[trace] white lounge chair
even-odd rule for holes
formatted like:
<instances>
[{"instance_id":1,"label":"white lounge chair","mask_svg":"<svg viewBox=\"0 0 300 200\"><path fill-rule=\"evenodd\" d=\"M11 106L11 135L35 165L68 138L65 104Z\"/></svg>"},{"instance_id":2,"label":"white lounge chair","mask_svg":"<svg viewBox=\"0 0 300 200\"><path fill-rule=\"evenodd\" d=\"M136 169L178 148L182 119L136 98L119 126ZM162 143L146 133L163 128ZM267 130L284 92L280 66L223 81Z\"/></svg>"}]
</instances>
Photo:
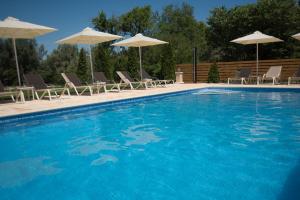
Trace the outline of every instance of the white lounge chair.
<instances>
[{"instance_id":1,"label":"white lounge chair","mask_svg":"<svg viewBox=\"0 0 300 200\"><path fill-rule=\"evenodd\" d=\"M113 82L107 79L107 78L103 72L94 72L94 76L95 84L98 85L103 85L103 87L106 93L106 91L111 91L120 92L120 84Z\"/></svg>"},{"instance_id":2,"label":"white lounge chair","mask_svg":"<svg viewBox=\"0 0 300 200\"><path fill-rule=\"evenodd\" d=\"M288 78L288 85L292 84L294 82L295 83L300 82L300 68L299 66L297 70L293 75L293 76Z\"/></svg>"},{"instance_id":3,"label":"white lounge chair","mask_svg":"<svg viewBox=\"0 0 300 200\"><path fill-rule=\"evenodd\" d=\"M251 68L243 68L241 69L236 71L235 76L236 77L228 78L228 79L227 83L230 84L230 82L235 81L240 81L242 85L245 84L249 83L248 82L248 80L251 74Z\"/></svg>"},{"instance_id":4,"label":"white lounge chair","mask_svg":"<svg viewBox=\"0 0 300 200\"><path fill-rule=\"evenodd\" d=\"M129 73L126 71L116 71L117 74L120 78L120 87L125 88L129 86L131 90L134 89L142 88L147 89L148 89L148 87L147 82L139 81L137 81L130 77Z\"/></svg>"},{"instance_id":5,"label":"white lounge chair","mask_svg":"<svg viewBox=\"0 0 300 200\"><path fill-rule=\"evenodd\" d=\"M30 73L24 75L25 83L28 86L30 86L34 88L34 92L38 100L45 98L49 98L50 102L54 96L54 98L59 98L65 95L66 91L69 97L70 95L70 93L68 88L61 88L51 87L47 85L44 81L44 79L38 74ZM39 96L38 92L39 92L43 93Z\"/></svg>"},{"instance_id":6,"label":"white lounge chair","mask_svg":"<svg viewBox=\"0 0 300 200\"><path fill-rule=\"evenodd\" d=\"M272 84L274 85L279 83L280 78L281 74L282 66L271 66L267 72L268 73L264 74L261 81L262 83L268 80L272 80Z\"/></svg>"},{"instance_id":7,"label":"white lounge chair","mask_svg":"<svg viewBox=\"0 0 300 200\"><path fill-rule=\"evenodd\" d=\"M142 70L142 76L144 81L147 82L147 80L150 84L155 86L155 87L157 86L166 87L168 83L169 84L174 84L174 80L161 80L155 77L150 76L143 68ZM140 70L139 73L140 75Z\"/></svg>"},{"instance_id":8,"label":"white lounge chair","mask_svg":"<svg viewBox=\"0 0 300 200\"><path fill-rule=\"evenodd\" d=\"M82 84L81 80L78 78L76 74L72 73L61 73L61 74L65 81L66 82L65 87L66 88L74 89L74 90L77 95L78 96L83 95L86 91L91 97L93 94L93 89L96 88L95 86L86 84L87 85ZM78 92L81 91L80 93Z\"/></svg>"},{"instance_id":9,"label":"white lounge chair","mask_svg":"<svg viewBox=\"0 0 300 200\"><path fill-rule=\"evenodd\" d=\"M3 84L2 83L0 79L0 97L10 97L14 102L18 102L19 98L21 102L24 103L25 101L24 95L22 91L21 90L17 91L18 90L10 91L6 91Z\"/></svg>"}]
</instances>

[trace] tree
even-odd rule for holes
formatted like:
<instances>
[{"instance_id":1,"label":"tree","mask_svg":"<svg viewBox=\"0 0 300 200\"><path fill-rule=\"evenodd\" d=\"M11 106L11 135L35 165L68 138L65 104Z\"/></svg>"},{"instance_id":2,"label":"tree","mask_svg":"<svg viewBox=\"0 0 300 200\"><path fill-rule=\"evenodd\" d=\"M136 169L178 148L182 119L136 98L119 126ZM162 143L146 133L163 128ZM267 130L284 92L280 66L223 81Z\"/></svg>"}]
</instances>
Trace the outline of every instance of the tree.
<instances>
[{"instance_id":1,"label":"tree","mask_svg":"<svg viewBox=\"0 0 300 200\"><path fill-rule=\"evenodd\" d=\"M171 45L164 45L164 47L162 47L161 64L161 78L164 79L169 79L174 80L175 78L175 62L173 53L173 49L172 49Z\"/></svg>"},{"instance_id":2,"label":"tree","mask_svg":"<svg viewBox=\"0 0 300 200\"><path fill-rule=\"evenodd\" d=\"M146 6L142 7L136 7L131 10L128 12L120 16L119 24L120 22L120 27L122 31L125 35L129 34L132 36L138 33L143 33L141 34L149 33L150 30L153 24L152 17L152 11L150 6Z\"/></svg>"},{"instance_id":3,"label":"tree","mask_svg":"<svg viewBox=\"0 0 300 200\"><path fill-rule=\"evenodd\" d=\"M76 73L77 69L78 52L78 48L76 46L72 45L68 45L64 44L65 45L58 45L58 47L57 48L53 50L51 54L47 56L46 60L43 61L41 67L39 71L43 76L45 80L45 81L56 84L63 84L64 82L60 75L62 73L67 72L72 73Z\"/></svg>"},{"instance_id":4,"label":"tree","mask_svg":"<svg viewBox=\"0 0 300 200\"><path fill-rule=\"evenodd\" d=\"M218 83L220 81L218 67L216 63L213 63L210 68L208 75L208 83Z\"/></svg>"},{"instance_id":5,"label":"tree","mask_svg":"<svg viewBox=\"0 0 300 200\"><path fill-rule=\"evenodd\" d=\"M21 77L25 73L38 70L41 64L41 60L45 53L43 46L38 45L35 40L21 39L16 40L19 66ZM1 39L0 42L0 78L4 83L6 85L16 85L18 81L16 68L15 57L13 50L12 39Z\"/></svg>"},{"instance_id":6,"label":"tree","mask_svg":"<svg viewBox=\"0 0 300 200\"><path fill-rule=\"evenodd\" d=\"M78 77L83 81L87 81L89 80L87 63L86 56L87 56L85 50L82 48L81 47L78 58L77 73Z\"/></svg>"},{"instance_id":7,"label":"tree","mask_svg":"<svg viewBox=\"0 0 300 200\"><path fill-rule=\"evenodd\" d=\"M252 33L257 30L270 35L283 39L286 42L261 45L260 46L263 50L260 54L260 59L264 59L287 58L299 56L299 48L295 41L290 36L295 33L300 31L300 7L296 5L295 0L260 0L255 4L249 4L242 6L237 6L230 9L223 7L213 9L207 23L208 23L208 41L211 51L209 58L213 60L231 61L238 60L250 60L255 59L255 45L242 45L231 43L230 41L236 38Z\"/></svg>"},{"instance_id":8,"label":"tree","mask_svg":"<svg viewBox=\"0 0 300 200\"><path fill-rule=\"evenodd\" d=\"M181 7L178 7L171 5L165 7L161 15L159 20L158 25L159 26L157 36L162 39L168 41L173 47L176 60L176 63L186 63L192 61L192 51L193 47L197 47L197 48L202 51L198 51L198 58L204 59L207 53L206 36L206 25L202 22L198 22L195 18L193 12L193 7L185 3L183 3Z\"/></svg>"},{"instance_id":9,"label":"tree","mask_svg":"<svg viewBox=\"0 0 300 200\"><path fill-rule=\"evenodd\" d=\"M94 70L96 71L100 71L104 72L106 76L109 80L113 80L114 67L113 66L111 62L111 57L110 59L111 51L110 49L107 45L103 44L98 44L94 52L95 61L95 65Z\"/></svg>"},{"instance_id":10,"label":"tree","mask_svg":"<svg viewBox=\"0 0 300 200\"><path fill-rule=\"evenodd\" d=\"M127 69L131 76L135 78L139 78L138 72L139 68L139 64L138 57L139 59L138 52L138 48L130 47L128 50L128 56Z\"/></svg>"}]
</instances>

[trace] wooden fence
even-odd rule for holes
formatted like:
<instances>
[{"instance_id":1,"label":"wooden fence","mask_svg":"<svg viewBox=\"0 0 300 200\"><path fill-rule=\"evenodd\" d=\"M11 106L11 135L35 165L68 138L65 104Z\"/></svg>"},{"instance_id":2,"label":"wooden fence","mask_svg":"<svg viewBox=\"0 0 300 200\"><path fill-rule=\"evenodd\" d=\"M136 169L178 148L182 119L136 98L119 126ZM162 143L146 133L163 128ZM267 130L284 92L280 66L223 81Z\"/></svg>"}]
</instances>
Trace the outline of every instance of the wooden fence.
<instances>
[{"instance_id":1,"label":"wooden fence","mask_svg":"<svg viewBox=\"0 0 300 200\"><path fill-rule=\"evenodd\" d=\"M283 66L282 70L281 79L282 82L287 82L288 77L292 76L297 69L300 65L300 59L279 59L277 60L263 60L259 61L259 72L258 74L262 76L265 72L266 73L270 66ZM222 82L226 82L228 77L234 77L236 70L243 68L252 68L252 75L256 75L256 61L237 61L235 62L219 62L217 63L219 71L220 79ZM193 64L177 64L176 71L183 71L183 78L184 82L189 83L193 82ZM201 62L197 64L197 82L207 82L208 77L208 73L212 63L201 63Z\"/></svg>"}]
</instances>

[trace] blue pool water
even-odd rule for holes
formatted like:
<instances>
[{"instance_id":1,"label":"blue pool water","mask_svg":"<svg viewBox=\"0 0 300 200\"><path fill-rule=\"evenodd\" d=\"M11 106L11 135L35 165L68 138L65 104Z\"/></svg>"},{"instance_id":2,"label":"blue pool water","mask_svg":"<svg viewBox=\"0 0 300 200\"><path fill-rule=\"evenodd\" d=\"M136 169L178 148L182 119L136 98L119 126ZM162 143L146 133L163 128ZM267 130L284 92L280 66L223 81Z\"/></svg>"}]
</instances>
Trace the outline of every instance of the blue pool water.
<instances>
[{"instance_id":1,"label":"blue pool water","mask_svg":"<svg viewBox=\"0 0 300 200\"><path fill-rule=\"evenodd\" d=\"M187 93L147 100L110 107L95 107L85 111L79 111L39 117L0 124L0 200L13 199L25 200L36 199L68 199L72 200L83 199L203 199L211 200L216 199L248 200L299 199L300 173L300 92L292 91L239 90L206 89Z\"/></svg>"}]
</instances>

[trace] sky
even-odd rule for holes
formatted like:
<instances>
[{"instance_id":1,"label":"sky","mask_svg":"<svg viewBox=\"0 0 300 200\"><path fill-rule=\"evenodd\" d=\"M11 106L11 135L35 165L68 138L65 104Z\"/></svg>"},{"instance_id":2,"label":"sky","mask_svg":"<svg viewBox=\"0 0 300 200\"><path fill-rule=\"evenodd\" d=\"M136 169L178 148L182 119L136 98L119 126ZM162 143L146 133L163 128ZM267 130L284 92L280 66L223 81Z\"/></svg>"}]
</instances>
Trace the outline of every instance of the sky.
<instances>
[{"instance_id":1,"label":"sky","mask_svg":"<svg viewBox=\"0 0 300 200\"><path fill-rule=\"evenodd\" d=\"M102 10L106 13L108 17L114 15L118 16L128 11L137 6L151 5L152 9L155 11L160 11L167 5L172 4L180 6L183 2L187 2L194 7L194 15L199 20L205 21L209 15L210 10L216 7L224 6L229 8L238 5L242 5L256 2L256 0L191 0L187 1L177 0L0 0L1 4L0 11L0 20L4 20L8 15L17 18L23 21L51 27L58 29L58 31L42 36L38 37L37 40L39 44L44 44L49 53L58 45L54 42L63 38L80 31L87 26L93 27L91 20Z\"/></svg>"}]
</instances>

